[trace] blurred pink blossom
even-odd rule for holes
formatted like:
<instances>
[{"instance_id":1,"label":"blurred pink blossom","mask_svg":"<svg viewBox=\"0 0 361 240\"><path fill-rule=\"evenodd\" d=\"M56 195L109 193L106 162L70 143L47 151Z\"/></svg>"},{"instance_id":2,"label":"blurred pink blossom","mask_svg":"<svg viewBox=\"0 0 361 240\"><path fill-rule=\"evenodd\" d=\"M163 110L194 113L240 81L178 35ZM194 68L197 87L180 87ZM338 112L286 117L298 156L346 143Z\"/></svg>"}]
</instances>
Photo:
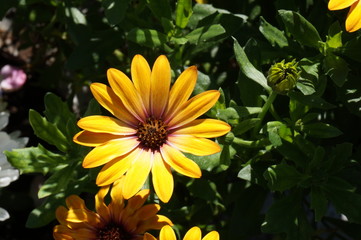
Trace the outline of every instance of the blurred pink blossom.
<instances>
[{"instance_id":1,"label":"blurred pink blossom","mask_svg":"<svg viewBox=\"0 0 361 240\"><path fill-rule=\"evenodd\" d=\"M26 81L27 77L24 71L20 68L9 65L6 65L1 68L0 73L0 81L1 79L0 85L0 89L5 92L10 92L15 91L22 87Z\"/></svg>"}]
</instances>

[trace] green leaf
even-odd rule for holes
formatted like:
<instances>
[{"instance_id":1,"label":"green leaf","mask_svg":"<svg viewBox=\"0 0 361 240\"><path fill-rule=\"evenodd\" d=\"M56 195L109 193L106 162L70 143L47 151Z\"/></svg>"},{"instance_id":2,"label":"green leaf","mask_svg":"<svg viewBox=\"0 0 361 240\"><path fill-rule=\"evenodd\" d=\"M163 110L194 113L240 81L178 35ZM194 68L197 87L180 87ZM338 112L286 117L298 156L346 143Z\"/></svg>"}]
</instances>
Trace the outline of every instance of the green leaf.
<instances>
[{"instance_id":1,"label":"green leaf","mask_svg":"<svg viewBox=\"0 0 361 240\"><path fill-rule=\"evenodd\" d=\"M124 18L126 14L130 1L131 0L105 0L103 1L102 2L102 6L104 7L105 11L105 15L110 24L115 25L120 23Z\"/></svg>"},{"instance_id":2,"label":"green leaf","mask_svg":"<svg viewBox=\"0 0 361 240\"><path fill-rule=\"evenodd\" d=\"M193 91L193 95L196 95L201 93L207 90L208 90L209 87L211 83L210 77L202 72L200 71L198 71L198 76L197 81L195 87Z\"/></svg>"},{"instance_id":3,"label":"green leaf","mask_svg":"<svg viewBox=\"0 0 361 240\"><path fill-rule=\"evenodd\" d=\"M334 105L327 102L325 100L318 96L314 94L310 95L306 95L306 96L301 93L294 91L290 91L288 94L290 98L291 98L305 105L307 105L310 107L312 107L322 109L330 109L335 107Z\"/></svg>"},{"instance_id":4,"label":"green leaf","mask_svg":"<svg viewBox=\"0 0 361 240\"><path fill-rule=\"evenodd\" d=\"M45 174L51 171L62 162L64 161L63 156L54 153L49 151L39 144L37 147L32 147L20 149L14 149L11 151L5 151L5 156L6 154L8 160L15 168L19 169L21 173L40 173Z\"/></svg>"},{"instance_id":5,"label":"green leaf","mask_svg":"<svg viewBox=\"0 0 361 240\"><path fill-rule=\"evenodd\" d=\"M342 87L347 80L347 77L350 70L346 61L340 57L333 54L328 54L324 59L323 66L325 70L327 75L331 78L338 87Z\"/></svg>"},{"instance_id":6,"label":"green leaf","mask_svg":"<svg viewBox=\"0 0 361 240\"><path fill-rule=\"evenodd\" d=\"M217 197L217 192L216 185L212 182L208 180L202 179L195 179L197 180L193 181L192 182L188 187L189 190L192 195L198 198L205 199L203 200L210 201L215 201Z\"/></svg>"},{"instance_id":7,"label":"green leaf","mask_svg":"<svg viewBox=\"0 0 361 240\"><path fill-rule=\"evenodd\" d=\"M65 14L67 17L72 19L75 24L79 24L86 25L87 23L87 21L85 15L78 9L74 7L70 7L65 9Z\"/></svg>"},{"instance_id":8,"label":"green leaf","mask_svg":"<svg viewBox=\"0 0 361 240\"><path fill-rule=\"evenodd\" d=\"M272 191L284 191L296 186L297 185L309 178L309 176L305 175L302 174L293 167L285 162L282 162L281 164L270 166L264 174L265 179L268 181L268 185L269 187Z\"/></svg>"},{"instance_id":9,"label":"green leaf","mask_svg":"<svg viewBox=\"0 0 361 240\"><path fill-rule=\"evenodd\" d=\"M277 147L282 145L282 139L286 140L287 141L292 142L292 133L290 129L283 123L278 121L270 121L272 122L267 122L267 130L269 139L273 146Z\"/></svg>"},{"instance_id":10,"label":"green leaf","mask_svg":"<svg viewBox=\"0 0 361 240\"><path fill-rule=\"evenodd\" d=\"M237 177L247 181L251 181L252 179L252 168L251 164L249 164L244 167L238 172Z\"/></svg>"},{"instance_id":11,"label":"green leaf","mask_svg":"<svg viewBox=\"0 0 361 240\"><path fill-rule=\"evenodd\" d=\"M67 152L71 143L68 140L64 134L59 130L55 124L51 123L48 121L37 112L34 110L30 109L29 114L29 118L30 124L32 127L34 131L35 135L52 145L56 146L59 150L63 152Z\"/></svg>"},{"instance_id":12,"label":"green leaf","mask_svg":"<svg viewBox=\"0 0 361 240\"><path fill-rule=\"evenodd\" d=\"M204 44L215 39L225 33L225 29L219 24L213 24L215 25L205 26L201 27L194 30L186 35L185 38L187 38L189 43L192 44Z\"/></svg>"},{"instance_id":13,"label":"green leaf","mask_svg":"<svg viewBox=\"0 0 361 240\"><path fill-rule=\"evenodd\" d=\"M172 19L172 12L169 0L147 0L147 5L150 9L156 18L161 21L163 19L161 18Z\"/></svg>"},{"instance_id":14,"label":"green leaf","mask_svg":"<svg viewBox=\"0 0 361 240\"><path fill-rule=\"evenodd\" d=\"M78 132L78 128L76 126L76 118L75 113L71 112L66 102L64 102L56 95L51 93L47 93L44 98L45 105L45 109L44 114L49 122L53 123L63 134L65 134L69 142L72 142L73 136ZM70 125L74 125L71 128Z\"/></svg>"},{"instance_id":15,"label":"green leaf","mask_svg":"<svg viewBox=\"0 0 361 240\"><path fill-rule=\"evenodd\" d=\"M61 205L65 205L64 201L64 197L65 197L64 193L60 193L55 195L50 196L43 202L41 206L38 207L31 211L29 215L26 223L26 227L29 228L38 228L46 225L50 223L55 217L55 212L57 208Z\"/></svg>"},{"instance_id":16,"label":"green leaf","mask_svg":"<svg viewBox=\"0 0 361 240\"><path fill-rule=\"evenodd\" d=\"M157 47L162 48L167 50L170 48L166 45L167 41L167 36L162 33L152 29L146 29L134 28L128 33L127 38L127 39L140 45L141 46L143 46L151 48L155 48Z\"/></svg>"},{"instance_id":17,"label":"green leaf","mask_svg":"<svg viewBox=\"0 0 361 240\"><path fill-rule=\"evenodd\" d=\"M189 20L192 15L192 0L179 0L177 1L176 12L176 26L180 27L181 28L185 28L187 25Z\"/></svg>"},{"instance_id":18,"label":"green leaf","mask_svg":"<svg viewBox=\"0 0 361 240\"><path fill-rule=\"evenodd\" d=\"M317 123L305 124L301 130L310 136L318 138L329 138L336 137L342 134L342 133L340 130L333 126L332 125L320 122Z\"/></svg>"},{"instance_id":19,"label":"green leaf","mask_svg":"<svg viewBox=\"0 0 361 240\"><path fill-rule=\"evenodd\" d=\"M303 16L296 12L287 10L278 10L278 12L288 32L293 35L296 40L300 43L306 46L313 47L317 49L319 48L319 41L322 41L315 27L303 17Z\"/></svg>"},{"instance_id":20,"label":"green leaf","mask_svg":"<svg viewBox=\"0 0 361 240\"><path fill-rule=\"evenodd\" d=\"M347 217L350 222L361 223L361 211L360 213L361 205L361 195L354 192L355 188L351 184L340 178L335 177L331 177L327 183L323 187L327 197L333 204L338 212L343 213Z\"/></svg>"},{"instance_id":21,"label":"green leaf","mask_svg":"<svg viewBox=\"0 0 361 240\"><path fill-rule=\"evenodd\" d=\"M260 119L258 118L253 118L249 119L246 119L240 122L232 131L235 135L241 135L253 128L260 122Z\"/></svg>"},{"instance_id":22,"label":"green leaf","mask_svg":"<svg viewBox=\"0 0 361 240\"><path fill-rule=\"evenodd\" d=\"M69 182L73 179L72 175L73 176L75 172L74 166L73 165L69 165L65 167L60 169L58 167L57 169L54 173L54 174L49 177L44 183L41 187L38 192L38 199L42 198L47 197L51 195L56 194L67 189Z\"/></svg>"},{"instance_id":23,"label":"green leaf","mask_svg":"<svg viewBox=\"0 0 361 240\"><path fill-rule=\"evenodd\" d=\"M260 19L261 21L259 29L260 31L263 35L270 43L274 48L276 45L281 48L288 46L288 41L283 32L270 24L261 16Z\"/></svg>"},{"instance_id":24,"label":"green leaf","mask_svg":"<svg viewBox=\"0 0 361 240\"><path fill-rule=\"evenodd\" d=\"M249 60L243 49L235 38L234 39L233 37L234 43L233 47L237 62L238 62L240 69L244 74L246 76L250 79L262 86L262 87L268 91L270 91L270 87L267 84L267 80L265 76L258 70L255 68Z\"/></svg>"},{"instance_id":25,"label":"green leaf","mask_svg":"<svg viewBox=\"0 0 361 240\"><path fill-rule=\"evenodd\" d=\"M315 220L317 221L321 221L322 217L324 216L327 210L328 206L328 201L323 191L318 188L314 187L311 188L310 199L310 205L311 209L313 209L315 213Z\"/></svg>"},{"instance_id":26,"label":"green leaf","mask_svg":"<svg viewBox=\"0 0 361 240\"><path fill-rule=\"evenodd\" d=\"M278 200L273 203L270 208L267 212L265 217L265 221L262 225L262 231L269 233L287 233L287 240L302 240L311 239L312 232L312 228L309 224L306 216L302 208L301 197L297 194L293 193L289 194L291 195L285 196Z\"/></svg>"}]
</instances>

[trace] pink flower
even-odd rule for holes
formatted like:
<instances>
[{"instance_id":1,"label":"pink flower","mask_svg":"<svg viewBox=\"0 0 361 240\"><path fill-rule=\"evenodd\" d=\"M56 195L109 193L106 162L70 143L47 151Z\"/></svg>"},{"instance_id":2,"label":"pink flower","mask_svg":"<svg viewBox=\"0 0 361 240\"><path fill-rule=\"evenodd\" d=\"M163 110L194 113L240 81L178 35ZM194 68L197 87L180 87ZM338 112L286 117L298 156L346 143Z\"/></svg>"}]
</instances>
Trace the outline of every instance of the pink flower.
<instances>
[{"instance_id":1,"label":"pink flower","mask_svg":"<svg viewBox=\"0 0 361 240\"><path fill-rule=\"evenodd\" d=\"M1 79L0 85L0 89L5 92L10 92L15 91L19 89L23 86L26 81L27 77L25 73L22 69L10 65L6 65L1 68L0 73L0 81Z\"/></svg>"}]
</instances>

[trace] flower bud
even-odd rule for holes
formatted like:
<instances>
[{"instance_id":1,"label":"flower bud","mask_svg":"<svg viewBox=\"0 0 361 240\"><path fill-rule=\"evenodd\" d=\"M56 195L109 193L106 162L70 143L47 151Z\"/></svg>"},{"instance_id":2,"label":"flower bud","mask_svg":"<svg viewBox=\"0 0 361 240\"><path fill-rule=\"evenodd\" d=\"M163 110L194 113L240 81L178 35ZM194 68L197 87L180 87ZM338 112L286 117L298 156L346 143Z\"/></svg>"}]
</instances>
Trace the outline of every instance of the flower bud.
<instances>
[{"instance_id":1,"label":"flower bud","mask_svg":"<svg viewBox=\"0 0 361 240\"><path fill-rule=\"evenodd\" d=\"M267 80L268 84L275 92L283 94L287 93L287 92L295 87L296 83L300 76L300 71L298 71L297 67L298 63L294 59L293 61L285 63L285 60L282 60L282 61L271 66L268 73Z\"/></svg>"}]
</instances>

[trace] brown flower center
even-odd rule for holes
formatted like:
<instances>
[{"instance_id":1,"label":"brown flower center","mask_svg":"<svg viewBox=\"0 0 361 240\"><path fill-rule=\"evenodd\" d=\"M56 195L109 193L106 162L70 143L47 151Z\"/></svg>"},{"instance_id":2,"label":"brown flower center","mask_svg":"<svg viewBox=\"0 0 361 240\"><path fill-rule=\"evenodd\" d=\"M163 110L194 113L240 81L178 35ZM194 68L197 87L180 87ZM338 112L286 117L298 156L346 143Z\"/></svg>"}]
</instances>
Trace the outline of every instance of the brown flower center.
<instances>
[{"instance_id":1,"label":"brown flower center","mask_svg":"<svg viewBox=\"0 0 361 240\"><path fill-rule=\"evenodd\" d=\"M111 223L103 228L99 229L97 235L97 240L130 240L134 238L134 235L124 229L124 227L114 224Z\"/></svg>"},{"instance_id":2,"label":"brown flower center","mask_svg":"<svg viewBox=\"0 0 361 240\"><path fill-rule=\"evenodd\" d=\"M168 131L167 130L167 125L160 119L155 119L154 117L150 117L148 118L147 118L145 123L139 123L137 130L138 141L140 141L140 146L145 149L149 149L153 151L158 151L161 146L166 142L167 138Z\"/></svg>"}]
</instances>

